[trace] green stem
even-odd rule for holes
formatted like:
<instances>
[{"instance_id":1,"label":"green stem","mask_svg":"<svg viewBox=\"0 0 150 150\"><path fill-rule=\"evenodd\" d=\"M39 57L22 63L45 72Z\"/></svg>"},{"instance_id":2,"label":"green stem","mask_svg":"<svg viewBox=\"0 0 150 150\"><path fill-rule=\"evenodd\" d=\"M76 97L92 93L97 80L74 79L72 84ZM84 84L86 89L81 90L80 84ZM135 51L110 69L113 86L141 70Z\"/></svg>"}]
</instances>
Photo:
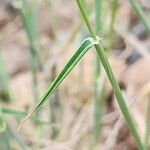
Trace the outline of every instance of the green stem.
<instances>
[{"instance_id":1,"label":"green stem","mask_svg":"<svg viewBox=\"0 0 150 150\"><path fill-rule=\"evenodd\" d=\"M112 0L112 10L111 8L112 12L111 10L111 16L110 29L109 33L110 41L109 49L111 52L112 46L113 48L114 38L114 27L116 15L117 9L117 4L118 0Z\"/></svg>"},{"instance_id":2,"label":"green stem","mask_svg":"<svg viewBox=\"0 0 150 150\"><path fill-rule=\"evenodd\" d=\"M4 132L6 128L6 124L3 113L1 106L1 103L0 105L0 134Z\"/></svg>"},{"instance_id":3,"label":"green stem","mask_svg":"<svg viewBox=\"0 0 150 150\"><path fill-rule=\"evenodd\" d=\"M0 53L0 83L1 81L0 90L0 95L1 99L5 102L10 102L12 99L13 98L12 93L10 86L9 80L10 81L9 75L7 71L5 63L2 55Z\"/></svg>"},{"instance_id":4,"label":"green stem","mask_svg":"<svg viewBox=\"0 0 150 150\"><path fill-rule=\"evenodd\" d=\"M104 96L103 98L104 89L103 91L103 85L101 85L102 88L100 89L98 89L99 85L99 83L98 81L100 77L101 71L101 63L99 59L98 55L96 55L95 65L94 80L94 123L93 127L94 137L94 144L96 145L98 144L101 133L101 128L102 126L101 121L103 106L103 102ZM101 0L95 0L95 17L96 23L95 21L96 27L96 32L97 34L101 32L102 30L102 18L103 2L105 1Z\"/></svg>"},{"instance_id":5,"label":"green stem","mask_svg":"<svg viewBox=\"0 0 150 150\"><path fill-rule=\"evenodd\" d=\"M140 150L145 150L139 135L135 127L135 125L131 115L128 109L127 104L126 104L123 96L119 86L114 76L113 72L109 63L105 52L103 48L103 47L100 46L100 44L96 45L95 46L96 50L98 55L105 70L111 84L113 89L119 105L121 110L123 114L127 124ZM76 0L81 13L90 32L93 39L96 39L96 35L89 22L89 21L80 1L81 0Z\"/></svg>"},{"instance_id":6,"label":"green stem","mask_svg":"<svg viewBox=\"0 0 150 150\"><path fill-rule=\"evenodd\" d=\"M137 0L129 0L130 3L137 14L140 18L144 25L146 29L150 32L150 22L147 18L147 17L141 7L139 3L137 2L135 1Z\"/></svg>"},{"instance_id":7,"label":"green stem","mask_svg":"<svg viewBox=\"0 0 150 150\"><path fill-rule=\"evenodd\" d=\"M42 67L41 60L40 62L40 57L38 52L38 48L37 39L38 35L37 18L37 6L35 5L35 1L29 2L30 1L25 1L23 4L23 6L21 10L20 8L20 12L23 22L24 26L27 36L30 48L30 67L32 74L33 85L32 86L33 90L33 94L35 102L37 101L39 96L38 95L38 88L37 77L38 69Z\"/></svg>"},{"instance_id":8,"label":"green stem","mask_svg":"<svg viewBox=\"0 0 150 150\"><path fill-rule=\"evenodd\" d=\"M96 32L97 34L101 32L102 32L102 20L103 6L104 0L95 0L95 10L96 16L95 14L96 24Z\"/></svg>"},{"instance_id":9,"label":"green stem","mask_svg":"<svg viewBox=\"0 0 150 150\"><path fill-rule=\"evenodd\" d=\"M76 0L77 3L82 15L87 26L90 32L93 39L96 40L96 36L92 28L90 23L89 22L87 16L86 18L86 14L84 10L80 1L78 0Z\"/></svg>"}]
</instances>

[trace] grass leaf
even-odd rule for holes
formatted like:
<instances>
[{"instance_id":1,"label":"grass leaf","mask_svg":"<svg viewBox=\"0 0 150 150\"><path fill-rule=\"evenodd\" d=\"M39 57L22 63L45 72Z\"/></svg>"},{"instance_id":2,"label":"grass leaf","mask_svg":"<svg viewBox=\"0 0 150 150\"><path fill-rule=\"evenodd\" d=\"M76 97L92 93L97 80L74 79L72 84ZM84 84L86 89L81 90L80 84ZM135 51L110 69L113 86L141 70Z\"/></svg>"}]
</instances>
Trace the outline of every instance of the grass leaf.
<instances>
[{"instance_id":1,"label":"grass leaf","mask_svg":"<svg viewBox=\"0 0 150 150\"><path fill-rule=\"evenodd\" d=\"M0 96L3 101L8 102L11 100L12 100L12 94L10 88L9 81L9 77L6 67L5 63L3 59L3 57L0 53Z\"/></svg>"},{"instance_id":2,"label":"grass leaf","mask_svg":"<svg viewBox=\"0 0 150 150\"><path fill-rule=\"evenodd\" d=\"M98 143L100 138L102 125L101 118L102 118L103 106L103 102L104 98L103 96L104 92L104 88L102 84L102 82L99 82L99 78L103 79L102 76L102 66L98 56L96 54L95 58L95 62L94 81L94 116L93 129L94 141L95 147ZM100 33L102 33L103 23L103 10L104 0L96 0L94 1L95 9L95 24L96 24L95 28L97 35ZM99 85L100 83L101 85L101 89L98 89Z\"/></svg>"},{"instance_id":3,"label":"grass leaf","mask_svg":"<svg viewBox=\"0 0 150 150\"><path fill-rule=\"evenodd\" d=\"M129 110L126 103L119 86L117 80L115 78L114 74L110 65L104 49L103 48L100 44L96 44L95 47L97 53L99 57L107 75L110 82L114 91L116 97L120 108L122 113L123 114L127 124L138 146L140 150L144 150L144 147L138 132L135 126L135 122L134 122ZM88 28L90 33L91 33L92 38L95 40L97 39L97 36L90 23L89 22L86 12L83 10L85 9L80 0L76 0L77 3L81 13Z\"/></svg>"},{"instance_id":4,"label":"grass leaf","mask_svg":"<svg viewBox=\"0 0 150 150\"><path fill-rule=\"evenodd\" d=\"M11 115L19 119L24 117L28 114L26 112L12 109L8 108L1 107L3 108L1 108L3 115L9 115L10 116ZM41 124L49 124L49 122L48 121L44 121L42 120L37 116L33 116L32 119Z\"/></svg>"},{"instance_id":5,"label":"grass leaf","mask_svg":"<svg viewBox=\"0 0 150 150\"><path fill-rule=\"evenodd\" d=\"M6 128L6 124L3 114L1 107L0 105L0 133L3 133L4 132Z\"/></svg>"},{"instance_id":6,"label":"grass leaf","mask_svg":"<svg viewBox=\"0 0 150 150\"><path fill-rule=\"evenodd\" d=\"M21 127L26 120L44 104L53 93L60 84L70 72L76 65L88 50L94 45L93 42L92 38L88 38L84 40L79 48L71 58L68 63L67 63L63 69L51 84L44 94L43 95L39 101L34 109L26 116L21 124L18 129L19 131Z\"/></svg>"},{"instance_id":7,"label":"grass leaf","mask_svg":"<svg viewBox=\"0 0 150 150\"><path fill-rule=\"evenodd\" d=\"M38 2L35 0L25 0L27 1L22 1L22 7L19 7L18 9L23 22L24 28L26 32L30 49L30 60L29 58L30 64L30 69L32 73L33 87L33 95L35 100L39 99L38 98L38 93L37 76L38 70L42 68L42 64L39 51L38 38L38 24L37 20L38 6Z\"/></svg>"},{"instance_id":8,"label":"grass leaf","mask_svg":"<svg viewBox=\"0 0 150 150\"><path fill-rule=\"evenodd\" d=\"M147 18L147 17L144 12L139 3L135 0L129 0L129 1L132 6L134 10L140 18L144 25L146 29L150 32L150 22Z\"/></svg>"}]
</instances>

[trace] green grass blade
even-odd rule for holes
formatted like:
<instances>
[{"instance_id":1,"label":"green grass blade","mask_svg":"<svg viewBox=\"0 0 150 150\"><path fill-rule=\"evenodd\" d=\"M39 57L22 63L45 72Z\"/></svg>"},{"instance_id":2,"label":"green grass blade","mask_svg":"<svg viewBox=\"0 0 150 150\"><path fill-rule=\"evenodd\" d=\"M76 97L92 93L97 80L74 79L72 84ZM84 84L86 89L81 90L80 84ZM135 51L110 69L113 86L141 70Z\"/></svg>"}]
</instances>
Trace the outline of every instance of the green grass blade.
<instances>
[{"instance_id":1,"label":"green grass blade","mask_svg":"<svg viewBox=\"0 0 150 150\"><path fill-rule=\"evenodd\" d=\"M38 70L42 68L42 65L39 53L39 48L37 40L38 40L38 31L37 14L38 8L37 1L35 0L23 0L19 2L17 1L19 0L14 0L13 5L15 8L19 10L20 14L21 17L23 22L24 28L26 32L29 44L30 50L30 60L29 58L30 64L30 68L32 73L33 87L33 95L35 100L39 99L38 98L38 93L37 78L37 74Z\"/></svg>"},{"instance_id":2,"label":"green grass blade","mask_svg":"<svg viewBox=\"0 0 150 150\"><path fill-rule=\"evenodd\" d=\"M135 0L129 0L129 1L132 6L134 10L137 14L143 23L146 29L150 32L150 22L147 18L147 17L141 7L139 3Z\"/></svg>"},{"instance_id":3,"label":"green grass blade","mask_svg":"<svg viewBox=\"0 0 150 150\"><path fill-rule=\"evenodd\" d=\"M28 114L26 112L12 109L8 108L1 107L3 108L1 108L3 115L9 115L10 116L11 115L18 119L20 119L26 116ZM37 122L41 124L49 124L49 122L48 121L44 121L42 120L37 116L33 116L32 119Z\"/></svg>"},{"instance_id":4,"label":"green grass blade","mask_svg":"<svg viewBox=\"0 0 150 150\"><path fill-rule=\"evenodd\" d=\"M21 118L25 116L26 116L27 113L25 112L20 111L7 108L2 108L2 110L3 114L12 115L16 117L17 118Z\"/></svg>"},{"instance_id":5,"label":"green grass blade","mask_svg":"<svg viewBox=\"0 0 150 150\"><path fill-rule=\"evenodd\" d=\"M98 89L99 85L99 81L98 83L99 78L101 78L101 64L98 56L96 54L95 61L95 65L94 82L94 120L93 127L94 141L94 145L97 145L99 142L100 137L101 133L102 124L101 123L101 119L102 115L103 107L102 99L105 98L101 95L103 95L103 88L102 89ZM103 12L103 6L104 0L96 0L94 1L95 9L95 17L96 31L97 35L100 33L102 33L102 29L103 27L102 28L103 23L102 22L103 18L102 20ZM100 86L103 87L102 85Z\"/></svg>"},{"instance_id":6,"label":"green grass blade","mask_svg":"<svg viewBox=\"0 0 150 150\"><path fill-rule=\"evenodd\" d=\"M95 8L95 18L96 22L95 20L96 24L95 22L96 26L96 33L97 35L102 32L102 27L103 29L102 24L103 26L102 20L103 6L104 0L95 0L95 4L94 2ZM97 79L100 74L100 62L98 57L96 57L96 62L95 75Z\"/></svg>"},{"instance_id":7,"label":"green grass blade","mask_svg":"<svg viewBox=\"0 0 150 150\"><path fill-rule=\"evenodd\" d=\"M9 76L7 71L6 66L3 59L2 55L0 53L0 96L2 100L7 102L11 100L12 100L12 94L10 89L9 80Z\"/></svg>"},{"instance_id":8,"label":"green grass blade","mask_svg":"<svg viewBox=\"0 0 150 150\"><path fill-rule=\"evenodd\" d=\"M95 0L94 2L95 8L95 12L96 16L95 14L96 24L96 33L98 34L102 32L102 30L103 26L102 28L103 22L103 16L102 18L103 14L103 6L104 0Z\"/></svg>"},{"instance_id":9,"label":"green grass blade","mask_svg":"<svg viewBox=\"0 0 150 150\"><path fill-rule=\"evenodd\" d=\"M76 65L84 55L93 45L93 40L90 38L88 38L84 40L79 48L71 58L60 73L51 84L41 98L34 109L29 113L23 121L19 128L17 129L19 130L24 122L44 104L53 93L57 88L60 84L70 72Z\"/></svg>"},{"instance_id":10,"label":"green grass blade","mask_svg":"<svg viewBox=\"0 0 150 150\"><path fill-rule=\"evenodd\" d=\"M34 4L34 2L31 2L28 1L24 2L24 7L20 10L24 26L24 27L26 31L29 42L30 48L30 54L31 56L30 61L30 65L32 73L33 83L33 91L35 101L37 98L38 100L38 96L37 81L37 72L40 67L40 61L38 52L37 39L38 34L37 25L37 8Z\"/></svg>"},{"instance_id":11,"label":"green grass blade","mask_svg":"<svg viewBox=\"0 0 150 150\"><path fill-rule=\"evenodd\" d=\"M22 18L23 24L28 38L31 51L31 54L34 59L35 59L35 64L36 62L35 66L37 67L41 67L41 63L39 55L37 40L38 36L38 27L37 23L38 25L37 18L37 11L38 9L36 0L25 0L27 1L22 0L18 1L19 0L13 0L12 4L18 11L19 9L20 14Z\"/></svg>"},{"instance_id":12,"label":"green grass blade","mask_svg":"<svg viewBox=\"0 0 150 150\"><path fill-rule=\"evenodd\" d=\"M4 132L6 128L6 124L3 113L0 105L0 133L3 133Z\"/></svg>"},{"instance_id":13,"label":"green grass blade","mask_svg":"<svg viewBox=\"0 0 150 150\"><path fill-rule=\"evenodd\" d=\"M101 44L96 44L95 47L98 55L104 68L107 75L114 91L116 97L120 108L122 113L123 114L127 124L137 144L140 150L145 150L139 135L135 126L135 124L133 120L129 110L123 96L119 86L115 78L112 70L108 60L105 52L102 46L99 45ZM81 13L88 28L90 32L93 39L96 40L97 38L97 36L91 26L88 19L86 14L84 10L85 9L82 5L80 1L81 0L76 0Z\"/></svg>"},{"instance_id":14,"label":"green grass blade","mask_svg":"<svg viewBox=\"0 0 150 150\"><path fill-rule=\"evenodd\" d=\"M93 130L94 134L94 146L97 146L100 140L102 131L102 119L105 101L105 95L106 97L105 90L105 81L103 73L105 71L101 70L101 73L98 80L95 80L94 93L95 91L94 96L94 126Z\"/></svg>"},{"instance_id":15,"label":"green grass blade","mask_svg":"<svg viewBox=\"0 0 150 150\"><path fill-rule=\"evenodd\" d=\"M83 43L82 43L80 47L75 53L68 63L66 65L61 72L55 79L50 86L41 99L37 105L35 109L35 111L47 100L56 89L58 86L70 72L75 66L83 56L93 45L92 40L91 42L91 38L86 39Z\"/></svg>"},{"instance_id":16,"label":"green grass blade","mask_svg":"<svg viewBox=\"0 0 150 150\"><path fill-rule=\"evenodd\" d=\"M100 58L106 72L110 82L112 86L116 97L120 108L123 115L130 130L140 150L144 150L144 148L140 137L135 126L135 124L133 120L130 112L128 108L126 103L119 86L114 76L113 72L109 63L106 55L104 50L100 45L96 45L96 50Z\"/></svg>"},{"instance_id":17,"label":"green grass blade","mask_svg":"<svg viewBox=\"0 0 150 150\"><path fill-rule=\"evenodd\" d=\"M111 20L109 30L109 36L110 40L109 45L109 49L111 52L114 42L114 36L115 38L114 32L114 28L115 22L117 11L118 0L112 0L111 15Z\"/></svg>"}]
</instances>

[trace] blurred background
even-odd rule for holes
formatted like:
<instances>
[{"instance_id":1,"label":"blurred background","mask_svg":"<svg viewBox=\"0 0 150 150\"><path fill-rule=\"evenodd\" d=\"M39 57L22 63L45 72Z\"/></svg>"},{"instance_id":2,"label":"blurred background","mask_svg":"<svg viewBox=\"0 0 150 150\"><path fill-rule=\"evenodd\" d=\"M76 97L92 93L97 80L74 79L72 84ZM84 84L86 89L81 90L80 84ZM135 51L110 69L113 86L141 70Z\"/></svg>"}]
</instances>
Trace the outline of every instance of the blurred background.
<instances>
[{"instance_id":1,"label":"blurred background","mask_svg":"<svg viewBox=\"0 0 150 150\"><path fill-rule=\"evenodd\" d=\"M84 150L94 149L107 150L136 150L137 146L123 118L115 98L113 91L101 64L98 60L94 47L87 53L50 98L31 119L27 121L18 133L17 128L22 120L35 105L43 93L59 73L63 67L69 60L84 39L90 36L83 19L80 14L75 0L0 0L0 150ZM150 0L137 0L133 1L144 11L144 19L138 13L131 0L83 0L84 6L88 15L91 24L99 37L108 57L110 63L124 96L129 108L136 123L136 126L141 137L146 144L148 149L149 144L150 124L150 59Z\"/></svg>"}]
</instances>

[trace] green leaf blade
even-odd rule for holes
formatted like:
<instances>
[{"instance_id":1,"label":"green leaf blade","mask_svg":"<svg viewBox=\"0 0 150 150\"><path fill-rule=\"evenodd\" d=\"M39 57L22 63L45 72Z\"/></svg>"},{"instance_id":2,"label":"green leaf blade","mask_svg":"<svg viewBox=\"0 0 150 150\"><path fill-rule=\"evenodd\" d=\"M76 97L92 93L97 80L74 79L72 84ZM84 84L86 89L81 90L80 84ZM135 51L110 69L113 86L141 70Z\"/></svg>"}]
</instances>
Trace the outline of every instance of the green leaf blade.
<instances>
[{"instance_id":1,"label":"green leaf blade","mask_svg":"<svg viewBox=\"0 0 150 150\"><path fill-rule=\"evenodd\" d=\"M49 98L59 85L65 78L76 65L79 61L84 55L93 45L92 40L91 38L88 38L84 40L79 48L72 57L66 65L61 72L52 83L48 89L44 94L43 96L37 105L34 111L35 111Z\"/></svg>"},{"instance_id":2,"label":"green leaf blade","mask_svg":"<svg viewBox=\"0 0 150 150\"><path fill-rule=\"evenodd\" d=\"M0 108L0 133L3 133L4 132L6 128L6 124L3 114L1 107Z\"/></svg>"},{"instance_id":3,"label":"green leaf blade","mask_svg":"<svg viewBox=\"0 0 150 150\"><path fill-rule=\"evenodd\" d=\"M148 20L146 15L140 5L136 0L129 0L130 3L136 13L139 17L140 19L143 23L148 32L150 32L150 21Z\"/></svg>"},{"instance_id":4,"label":"green leaf blade","mask_svg":"<svg viewBox=\"0 0 150 150\"><path fill-rule=\"evenodd\" d=\"M88 38L84 40L81 44L81 45L75 53L68 62L65 66L60 73L51 84L49 87L43 95L35 107L24 119L20 125L18 129L19 131L20 129L26 120L34 114L32 113L34 113L46 102L61 83L65 78L71 71L76 65L88 50L94 45L93 40L92 38Z\"/></svg>"}]
</instances>

